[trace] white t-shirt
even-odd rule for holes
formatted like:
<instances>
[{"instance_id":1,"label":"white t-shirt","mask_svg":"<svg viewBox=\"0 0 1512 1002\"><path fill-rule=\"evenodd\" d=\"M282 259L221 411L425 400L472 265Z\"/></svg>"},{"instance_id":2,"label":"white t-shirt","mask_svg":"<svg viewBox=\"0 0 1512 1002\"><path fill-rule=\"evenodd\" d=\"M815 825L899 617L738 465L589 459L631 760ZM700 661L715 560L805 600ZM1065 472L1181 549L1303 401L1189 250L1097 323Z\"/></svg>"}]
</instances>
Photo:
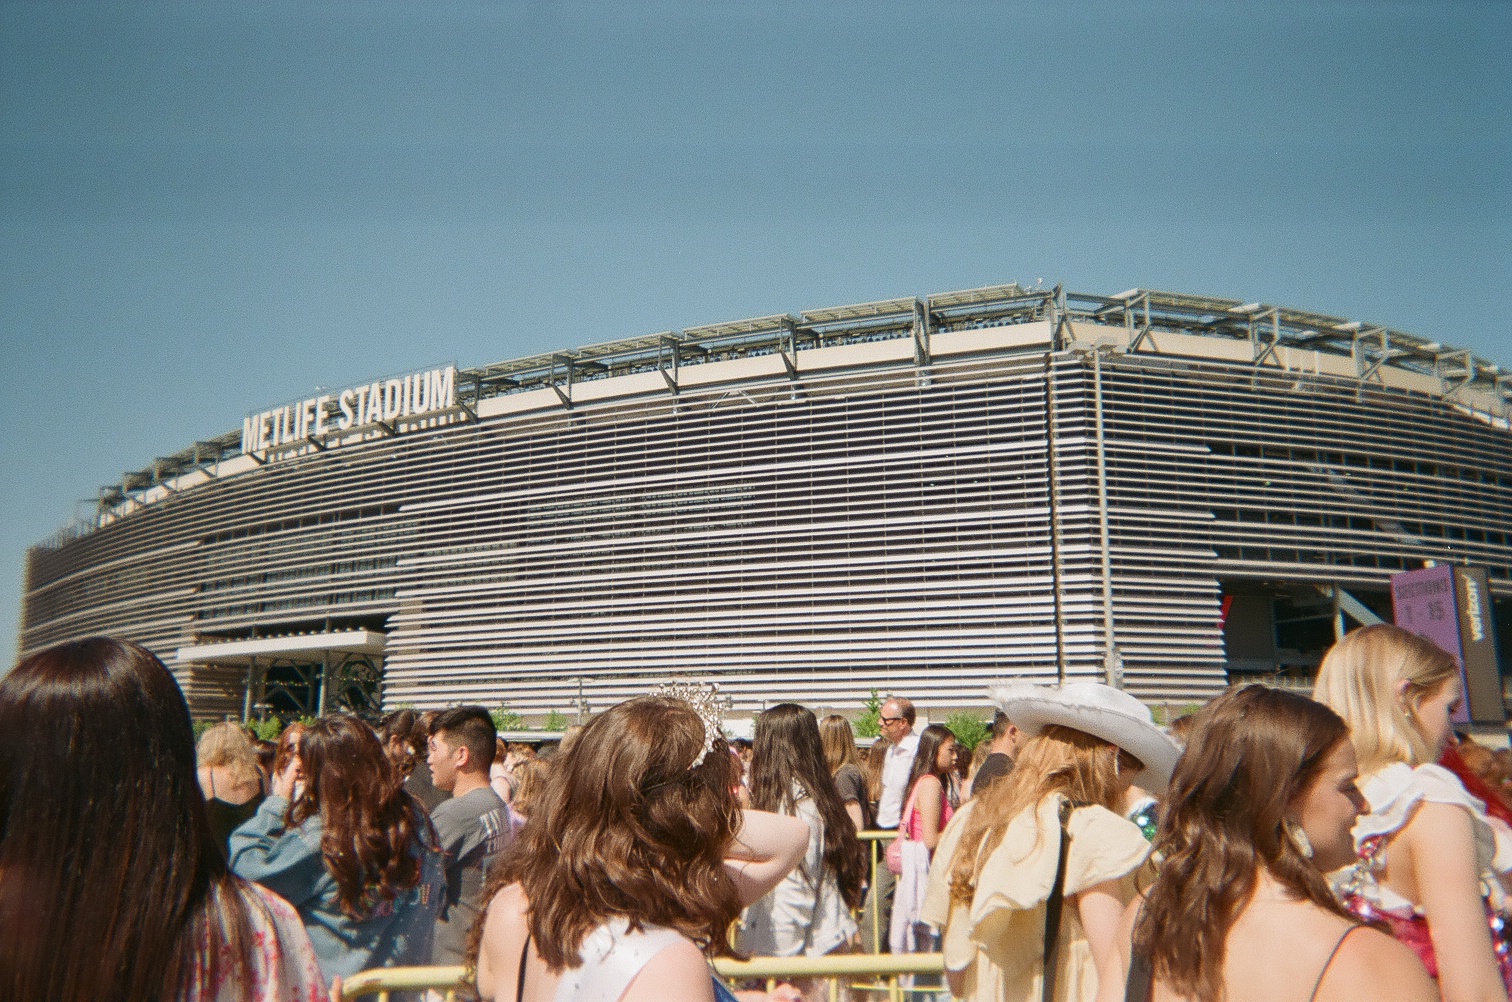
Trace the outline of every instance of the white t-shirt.
<instances>
[{"instance_id":1,"label":"white t-shirt","mask_svg":"<svg viewBox=\"0 0 1512 1002\"><path fill-rule=\"evenodd\" d=\"M886 750L881 779L881 792L877 814L877 824L879 828L888 829L896 828L900 821L907 780L919 741L918 735L911 732L900 741Z\"/></svg>"}]
</instances>

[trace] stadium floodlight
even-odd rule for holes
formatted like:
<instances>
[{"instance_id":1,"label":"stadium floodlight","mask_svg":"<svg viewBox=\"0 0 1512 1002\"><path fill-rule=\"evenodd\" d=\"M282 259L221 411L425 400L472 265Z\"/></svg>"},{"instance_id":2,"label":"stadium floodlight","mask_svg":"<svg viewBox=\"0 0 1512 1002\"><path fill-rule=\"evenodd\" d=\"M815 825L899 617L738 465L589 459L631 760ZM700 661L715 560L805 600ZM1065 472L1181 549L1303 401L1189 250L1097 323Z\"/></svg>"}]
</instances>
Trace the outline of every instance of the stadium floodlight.
<instances>
[{"instance_id":1,"label":"stadium floodlight","mask_svg":"<svg viewBox=\"0 0 1512 1002\"><path fill-rule=\"evenodd\" d=\"M1227 312L1231 314L1244 315L1252 314L1260 311L1263 308L1261 303L1248 303L1239 306L1230 308Z\"/></svg>"},{"instance_id":2,"label":"stadium floodlight","mask_svg":"<svg viewBox=\"0 0 1512 1002\"><path fill-rule=\"evenodd\" d=\"M1437 352L1441 350L1443 346L1440 342L1434 341L1424 342L1418 345L1419 349L1429 352Z\"/></svg>"},{"instance_id":3,"label":"stadium floodlight","mask_svg":"<svg viewBox=\"0 0 1512 1002\"><path fill-rule=\"evenodd\" d=\"M1358 321L1349 321L1347 322L1335 325L1335 329L1342 332L1353 333L1357 333L1361 331L1364 325Z\"/></svg>"},{"instance_id":4,"label":"stadium floodlight","mask_svg":"<svg viewBox=\"0 0 1512 1002\"><path fill-rule=\"evenodd\" d=\"M1138 288L1132 288L1109 297L1110 299L1127 301L1140 295L1142 290Z\"/></svg>"}]
</instances>

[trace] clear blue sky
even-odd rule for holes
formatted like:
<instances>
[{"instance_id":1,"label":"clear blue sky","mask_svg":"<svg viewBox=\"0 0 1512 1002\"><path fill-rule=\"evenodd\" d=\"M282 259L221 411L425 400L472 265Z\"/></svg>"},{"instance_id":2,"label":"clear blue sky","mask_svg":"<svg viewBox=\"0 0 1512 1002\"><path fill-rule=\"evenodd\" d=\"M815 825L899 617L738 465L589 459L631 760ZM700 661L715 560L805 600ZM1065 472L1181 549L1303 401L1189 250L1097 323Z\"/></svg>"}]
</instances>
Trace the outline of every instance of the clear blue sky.
<instances>
[{"instance_id":1,"label":"clear blue sky","mask_svg":"<svg viewBox=\"0 0 1512 1002\"><path fill-rule=\"evenodd\" d=\"M194 440L238 428L243 414L326 387L449 361L478 364L682 326L1015 280L1110 293L1134 286L1244 298L1383 323L1512 364L1512 5L1505 2L1105 3L443 2L0 3L0 330L6 364L0 403L0 661L14 650L25 548L68 521L76 501Z\"/></svg>"}]
</instances>

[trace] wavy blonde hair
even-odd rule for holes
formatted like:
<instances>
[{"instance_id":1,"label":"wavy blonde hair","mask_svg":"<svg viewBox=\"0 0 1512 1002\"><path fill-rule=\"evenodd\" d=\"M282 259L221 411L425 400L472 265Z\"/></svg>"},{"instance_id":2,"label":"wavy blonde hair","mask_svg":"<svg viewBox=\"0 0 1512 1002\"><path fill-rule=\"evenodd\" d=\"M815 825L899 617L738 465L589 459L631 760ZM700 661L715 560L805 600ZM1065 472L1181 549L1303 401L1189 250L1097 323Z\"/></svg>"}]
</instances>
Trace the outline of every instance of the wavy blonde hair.
<instances>
[{"instance_id":1,"label":"wavy blonde hair","mask_svg":"<svg viewBox=\"0 0 1512 1002\"><path fill-rule=\"evenodd\" d=\"M1123 787L1118 776L1122 770L1132 774L1144 768L1137 758L1105 740L1069 727L1051 724L1023 744L1012 770L982 793L967 823L956 850L950 877L952 899L970 901L983 864L1000 843L1010 822L1025 810L1036 809L1048 797L1057 793L1078 804L1096 804L1117 812L1117 802Z\"/></svg>"},{"instance_id":2,"label":"wavy blonde hair","mask_svg":"<svg viewBox=\"0 0 1512 1002\"><path fill-rule=\"evenodd\" d=\"M1368 775L1398 761L1415 766L1432 761L1434 756L1413 720L1416 708L1459 672L1455 659L1427 639L1390 624L1376 624L1355 630L1336 643L1323 658L1312 698L1334 710L1348 724L1362 775Z\"/></svg>"},{"instance_id":3,"label":"wavy blonde hair","mask_svg":"<svg viewBox=\"0 0 1512 1002\"><path fill-rule=\"evenodd\" d=\"M196 746L197 765L202 768L223 767L238 784L261 784L262 774L256 749L251 740L240 725L232 722L224 722L208 728L200 738Z\"/></svg>"}]
</instances>

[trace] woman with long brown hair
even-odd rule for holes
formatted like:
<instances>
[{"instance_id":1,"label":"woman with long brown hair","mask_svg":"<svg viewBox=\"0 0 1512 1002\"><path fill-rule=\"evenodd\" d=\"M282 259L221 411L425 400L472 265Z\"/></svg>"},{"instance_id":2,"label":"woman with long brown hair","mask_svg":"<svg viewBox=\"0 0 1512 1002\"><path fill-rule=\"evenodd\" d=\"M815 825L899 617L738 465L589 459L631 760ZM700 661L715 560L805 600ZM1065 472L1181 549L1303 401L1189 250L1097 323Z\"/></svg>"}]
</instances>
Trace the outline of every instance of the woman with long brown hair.
<instances>
[{"instance_id":1,"label":"woman with long brown hair","mask_svg":"<svg viewBox=\"0 0 1512 1002\"><path fill-rule=\"evenodd\" d=\"M1458 663L1430 641L1393 625L1379 624L1352 631L1330 649L1321 666L1313 696L1339 714L1349 726L1362 778L1360 786L1369 808L1354 830L1359 863L1336 878L1336 888L1361 918L1389 923L1398 939L1411 945L1450 1002L1506 1002L1512 974L1506 897L1494 867L1496 839L1481 801L1469 795L1458 777L1437 763L1452 736L1451 715L1463 695Z\"/></svg>"},{"instance_id":2,"label":"woman with long brown hair","mask_svg":"<svg viewBox=\"0 0 1512 1002\"><path fill-rule=\"evenodd\" d=\"M1135 877L1151 850L1139 828L1117 813L1129 784L1163 790L1179 751L1154 725L1148 709L1127 693L1099 683L1076 682L1052 690L1025 684L994 689L992 702L1026 735L1012 771L962 807L940 843L923 910L924 921L943 928L946 975L955 996L984 1002L1092 1001L1101 983L1118 978L1116 936L1123 909L1136 893Z\"/></svg>"},{"instance_id":3,"label":"woman with long brown hair","mask_svg":"<svg viewBox=\"0 0 1512 1002\"><path fill-rule=\"evenodd\" d=\"M269 776L277 776L294 764L294 794L292 799L297 799L303 788L304 783L299 758L299 746L308 728L305 724L295 721L286 726L275 742Z\"/></svg>"},{"instance_id":4,"label":"woman with long brown hair","mask_svg":"<svg viewBox=\"0 0 1512 1002\"><path fill-rule=\"evenodd\" d=\"M95 637L56 646L30 656L0 680L0 997L10 1002L199 1002L268 1002L324 999L325 987L312 948L294 910L277 896L232 876L210 828L197 778L190 712L173 676L152 653L133 643Z\"/></svg>"},{"instance_id":5,"label":"woman with long brown hair","mask_svg":"<svg viewBox=\"0 0 1512 1002\"><path fill-rule=\"evenodd\" d=\"M898 876L890 919L888 942L893 953L923 952L933 949L935 934L920 921L923 898L931 868L931 861L943 830L949 823L957 806L954 781L958 744L952 731L943 724L929 724L920 734L906 784L897 840L889 850L889 867Z\"/></svg>"},{"instance_id":6,"label":"woman with long brown hair","mask_svg":"<svg viewBox=\"0 0 1512 1002\"><path fill-rule=\"evenodd\" d=\"M821 956L847 945L859 929L849 910L860 907L866 883L867 858L828 770L816 717L809 709L793 703L782 703L765 710L755 721L750 787L751 808L801 818L811 831L804 860L780 884L748 909L738 942L742 951L765 956Z\"/></svg>"},{"instance_id":7,"label":"woman with long brown hair","mask_svg":"<svg viewBox=\"0 0 1512 1002\"><path fill-rule=\"evenodd\" d=\"M1218 697L1198 714L1172 778L1155 848L1164 856L1161 869L1145 900L1130 906L1124 922L1122 957L1134 957L1127 985L1127 1002L1330 1002L1363 999L1433 1002L1439 995L1411 952L1386 934L1359 924L1334 896L1323 873L1353 859L1351 828L1365 803L1355 785L1355 755L1345 723L1329 708L1293 693L1252 684ZM1123 999L1125 983L1115 980L1100 991L1101 1000Z\"/></svg>"},{"instance_id":8,"label":"woman with long brown hair","mask_svg":"<svg viewBox=\"0 0 1512 1002\"><path fill-rule=\"evenodd\" d=\"M734 793L737 767L719 730L717 717L679 698L653 696L629 700L591 719L569 753L559 757L531 818L490 875L487 916L475 933L477 987L481 998L513 1002L539 1002L560 998L614 1002L710 1001L715 990L704 954L728 951L726 932L741 909L771 890L805 853L809 827L797 819L740 809Z\"/></svg>"},{"instance_id":9,"label":"woman with long brown hair","mask_svg":"<svg viewBox=\"0 0 1512 1002\"><path fill-rule=\"evenodd\" d=\"M231 836L232 870L279 893L298 909L328 979L378 967L429 963L435 922L446 884L436 837L422 806L402 790L402 777L391 765L376 735L365 723L350 715L330 715L315 721L301 738L298 757L273 778L273 795L263 802L256 815ZM294 795L296 775L304 777L303 791Z\"/></svg>"},{"instance_id":10,"label":"woman with long brown hair","mask_svg":"<svg viewBox=\"0 0 1512 1002\"><path fill-rule=\"evenodd\" d=\"M866 785L868 804L867 816L875 821L882 791L882 777L888 749L892 743L885 737L877 737L867 750L862 760L862 770Z\"/></svg>"},{"instance_id":11,"label":"woman with long brown hair","mask_svg":"<svg viewBox=\"0 0 1512 1002\"><path fill-rule=\"evenodd\" d=\"M826 764L847 813L858 832L870 828L873 822L866 778L863 772L853 730L848 720L839 714L830 714L820 721L819 729Z\"/></svg>"}]
</instances>

